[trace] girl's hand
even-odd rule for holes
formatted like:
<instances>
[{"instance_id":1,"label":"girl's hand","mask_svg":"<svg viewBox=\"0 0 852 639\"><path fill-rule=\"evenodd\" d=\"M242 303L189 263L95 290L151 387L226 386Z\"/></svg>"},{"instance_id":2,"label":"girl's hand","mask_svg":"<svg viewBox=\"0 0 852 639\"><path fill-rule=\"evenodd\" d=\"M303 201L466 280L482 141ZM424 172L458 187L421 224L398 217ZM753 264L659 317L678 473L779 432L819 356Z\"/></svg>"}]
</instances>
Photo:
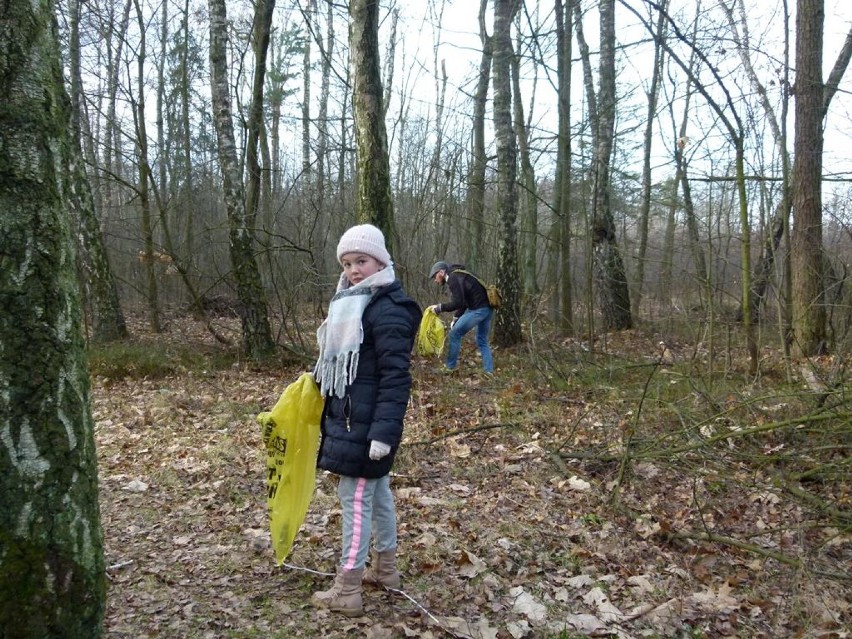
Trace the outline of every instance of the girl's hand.
<instances>
[{"instance_id":1,"label":"girl's hand","mask_svg":"<svg viewBox=\"0 0 852 639\"><path fill-rule=\"evenodd\" d=\"M376 461L382 459L390 453L391 447L384 443L377 441L373 440L371 443L369 454L370 459Z\"/></svg>"}]
</instances>

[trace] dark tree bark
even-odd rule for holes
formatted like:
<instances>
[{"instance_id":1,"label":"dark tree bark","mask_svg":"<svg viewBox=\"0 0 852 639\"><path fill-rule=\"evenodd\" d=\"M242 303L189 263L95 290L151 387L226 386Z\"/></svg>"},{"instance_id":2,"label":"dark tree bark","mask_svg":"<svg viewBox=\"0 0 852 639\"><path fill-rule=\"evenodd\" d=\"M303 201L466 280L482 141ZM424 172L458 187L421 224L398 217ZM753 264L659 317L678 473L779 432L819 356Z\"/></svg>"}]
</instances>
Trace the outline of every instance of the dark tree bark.
<instances>
[{"instance_id":1,"label":"dark tree bark","mask_svg":"<svg viewBox=\"0 0 852 639\"><path fill-rule=\"evenodd\" d=\"M145 29L145 19L139 0L133 0L137 16L137 20L141 35L137 59L137 94L134 105L137 145L138 189L139 205L141 210L142 232L144 245L142 257L146 276L146 300L150 329L157 334L162 331L161 316L156 270L155 244L151 208L150 187L150 165L148 161L148 139L146 122L145 85L146 42Z\"/></svg>"},{"instance_id":2,"label":"dark tree bark","mask_svg":"<svg viewBox=\"0 0 852 639\"><path fill-rule=\"evenodd\" d=\"M239 298L243 348L249 358L256 360L267 359L274 351L274 343L269 322L267 303L254 249L254 229L246 209L245 192L241 177L232 119L227 67L227 19L225 0L210 0L210 42L211 90L213 109L213 118L217 133L219 162L222 174L225 201L229 223L229 247L235 287Z\"/></svg>"},{"instance_id":3,"label":"dark tree bark","mask_svg":"<svg viewBox=\"0 0 852 639\"><path fill-rule=\"evenodd\" d=\"M558 106L558 139L555 182L554 187L554 208L557 218L557 227L558 279L558 325L562 335L570 335L574 332L573 311L573 290L571 272L571 217L570 210L571 188L571 140L570 121L572 30L573 0L566 0L564 7L562 0L555 0L557 48Z\"/></svg>"},{"instance_id":4,"label":"dark tree bark","mask_svg":"<svg viewBox=\"0 0 852 639\"><path fill-rule=\"evenodd\" d=\"M261 133L264 127L264 84L266 75L267 59L271 33L271 24L276 0L259 0L255 5L255 12L252 33L252 44L255 60L252 96L247 128L246 166L248 175L248 183L245 209L249 227L254 228L259 207L262 179L258 150Z\"/></svg>"},{"instance_id":5,"label":"dark tree bark","mask_svg":"<svg viewBox=\"0 0 852 639\"><path fill-rule=\"evenodd\" d=\"M353 93L358 191L356 205L358 219L375 225L384 232L389 251L393 254L394 232L394 216L390 182L390 173L386 127L384 118L383 95L380 71L378 32L379 0L350 0L349 9L350 18L349 37L354 89Z\"/></svg>"},{"instance_id":6,"label":"dark tree bark","mask_svg":"<svg viewBox=\"0 0 852 639\"><path fill-rule=\"evenodd\" d=\"M594 178L592 238L593 272L599 300L603 328L607 330L622 330L632 327L629 290L623 263L616 241L615 228L610 205L610 166L614 137L616 97L615 92L615 0L600 0L600 40L599 93L597 97L597 108L596 137L593 162Z\"/></svg>"},{"instance_id":7,"label":"dark tree bark","mask_svg":"<svg viewBox=\"0 0 852 639\"><path fill-rule=\"evenodd\" d=\"M475 93L473 98L472 139L472 156L469 174L469 213L470 219L469 232L471 244L468 260L469 266L474 270L479 269L482 262L484 229L486 159L485 142L485 118L488 90L490 84L493 53L493 39L488 35L485 17L488 0L481 0L478 16L480 41L482 49Z\"/></svg>"},{"instance_id":8,"label":"dark tree bark","mask_svg":"<svg viewBox=\"0 0 852 639\"><path fill-rule=\"evenodd\" d=\"M826 311L824 303L821 179L823 143L823 103L825 92L822 75L824 0L797 0L796 35L795 124L794 142L793 197L794 222L791 233L793 272L793 312L794 352L798 355L808 356L818 354L826 349Z\"/></svg>"},{"instance_id":9,"label":"dark tree bark","mask_svg":"<svg viewBox=\"0 0 852 639\"><path fill-rule=\"evenodd\" d=\"M79 639L101 637L105 605L105 580L102 533L99 518L96 457L75 265L74 242L67 200L69 190L76 187L68 168L74 151L70 133L70 103L64 87L52 2L36 3L12 0L4 5L4 28L0 33L0 82L5 89L0 109L0 359L0 577L0 633L5 637L21 639L52 637Z\"/></svg>"},{"instance_id":10,"label":"dark tree bark","mask_svg":"<svg viewBox=\"0 0 852 639\"><path fill-rule=\"evenodd\" d=\"M498 214L500 226L499 257L497 273L497 283L503 295L503 304L496 318L495 343L504 346L518 344L522 338L520 319L520 286L517 240L518 195L517 186L517 150L512 122L512 104L511 63L513 55L511 33L512 22L517 6L517 0L495 0L494 17L494 55L493 60L494 114L497 155L497 186Z\"/></svg>"},{"instance_id":11,"label":"dark tree bark","mask_svg":"<svg viewBox=\"0 0 852 639\"><path fill-rule=\"evenodd\" d=\"M524 241L522 242L523 252L523 290L529 296L538 295L537 268L539 247L538 242L538 217L535 173L531 158L528 127L525 121L520 82L520 56L516 53L512 56L511 68L513 95L513 121L518 149L520 166L520 183L522 187L522 197L520 201L520 208Z\"/></svg>"}]
</instances>

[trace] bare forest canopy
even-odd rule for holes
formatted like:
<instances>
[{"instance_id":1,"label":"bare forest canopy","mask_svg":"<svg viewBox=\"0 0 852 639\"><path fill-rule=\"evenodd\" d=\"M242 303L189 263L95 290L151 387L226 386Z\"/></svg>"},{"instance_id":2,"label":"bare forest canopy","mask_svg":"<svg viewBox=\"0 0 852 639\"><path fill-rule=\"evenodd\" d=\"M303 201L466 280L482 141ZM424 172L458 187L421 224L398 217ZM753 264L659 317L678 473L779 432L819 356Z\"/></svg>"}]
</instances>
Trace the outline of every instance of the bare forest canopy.
<instances>
[{"instance_id":1,"label":"bare forest canopy","mask_svg":"<svg viewBox=\"0 0 852 639\"><path fill-rule=\"evenodd\" d=\"M633 319L658 325L691 317L732 319L742 312L744 268L752 272L757 319L780 328L789 324L790 246L784 196L792 165L796 27L794 3L723 1L683 2L629 0L615 6L614 113L607 195L607 231L622 259ZM78 47L67 46L69 70L79 66L72 97L79 106L81 141L95 206L122 304L128 308L238 307L211 98L209 6L204 2L97 2L79 4ZM247 220L255 233L252 246L271 311L290 343L302 339L296 309L320 308L338 274L333 252L339 233L355 221L355 148L346 4L299 0L274 4L261 104L262 114L254 169L246 165L256 69L253 3L233 2L227 6L227 71L239 173L246 182L252 169L260 179ZM505 232L498 202L492 88L484 94L483 149L472 144L482 53L494 30L493 6L485 1L480 34L476 1L382 2L379 29L395 232L391 240L398 271L415 298L426 304L437 295L424 277L434 259L462 260L488 280L496 280ZM522 2L512 20L513 124L518 150L517 255L522 317L532 313L567 332L596 330L602 325L593 270L600 210L595 184L595 103L602 99L598 2L555 3L563 12L560 30L552 2ZM834 99L825 115L822 216L826 329L821 346L843 343L852 327L848 268L852 258L848 139L850 80L845 76L832 88L829 73L842 51L852 9L846 2L827 0L823 57L826 84ZM70 12L60 7L60 25L73 45ZM739 192L736 149L742 148L744 184ZM571 64L559 66L559 51L566 51ZM724 122L739 123L734 138Z\"/></svg>"}]
</instances>

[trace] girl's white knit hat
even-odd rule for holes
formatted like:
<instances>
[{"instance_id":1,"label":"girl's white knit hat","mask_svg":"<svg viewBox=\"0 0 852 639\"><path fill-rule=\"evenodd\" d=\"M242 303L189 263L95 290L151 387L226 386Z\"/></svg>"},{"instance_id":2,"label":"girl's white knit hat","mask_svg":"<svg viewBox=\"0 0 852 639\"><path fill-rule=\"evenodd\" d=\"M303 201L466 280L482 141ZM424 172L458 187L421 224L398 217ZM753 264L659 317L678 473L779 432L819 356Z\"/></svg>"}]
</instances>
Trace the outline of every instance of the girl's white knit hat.
<instances>
[{"instance_id":1,"label":"girl's white knit hat","mask_svg":"<svg viewBox=\"0 0 852 639\"><path fill-rule=\"evenodd\" d=\"M340 263L343 255L350 253L362 253L373 257L384 265L391 264L391 257L385 246L385 239L381 230L369 223L352 227L343 234L339 241L337 248L337 258Z\"/></svg>"}]
</instances>

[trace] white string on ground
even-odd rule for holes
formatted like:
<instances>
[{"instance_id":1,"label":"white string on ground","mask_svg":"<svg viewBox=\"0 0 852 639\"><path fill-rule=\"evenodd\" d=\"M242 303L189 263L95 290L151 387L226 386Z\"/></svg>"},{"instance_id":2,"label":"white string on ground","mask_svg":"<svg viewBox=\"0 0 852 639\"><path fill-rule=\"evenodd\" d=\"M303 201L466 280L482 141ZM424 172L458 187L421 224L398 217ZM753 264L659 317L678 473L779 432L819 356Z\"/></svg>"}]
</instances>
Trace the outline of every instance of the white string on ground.
<instances>
[{"instance_id":1,"label":"white string on ground","mask_svg":"<svg viewBox=\"0 0 852 639\"><path fill-rule=\"evenodd\" d=\"M412 597L402 590L386 586L384 586L385 590L398 594L409 600L413 604L424 613L436 624L443 630L453 637L458 638L460 637L447 627L427 609ZM319 571L282 562L282 566L290 569L309 573L322 576L335 576L335 573L331 573Z\"/></svg>"}]
</instances>

